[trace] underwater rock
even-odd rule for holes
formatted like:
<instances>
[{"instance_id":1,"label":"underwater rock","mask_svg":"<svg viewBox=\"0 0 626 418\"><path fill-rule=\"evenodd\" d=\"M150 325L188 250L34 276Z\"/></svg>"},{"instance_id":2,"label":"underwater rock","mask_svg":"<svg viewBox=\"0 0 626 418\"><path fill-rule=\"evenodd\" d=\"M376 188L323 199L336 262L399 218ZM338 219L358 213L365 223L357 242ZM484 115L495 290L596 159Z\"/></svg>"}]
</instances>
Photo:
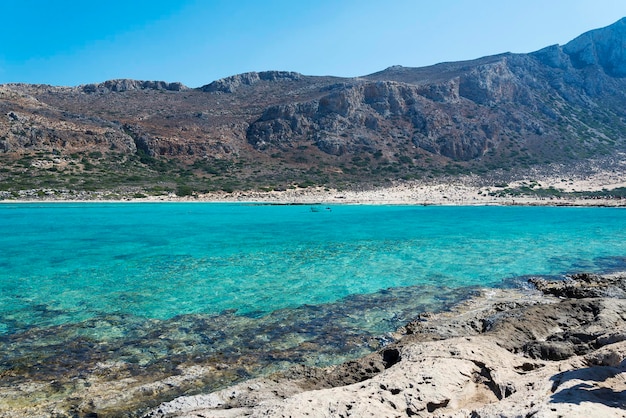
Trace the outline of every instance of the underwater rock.
<instances>
[{"instance_id":1,"label":"underwater rock","mask_svg":"<svg viewBox=\"0 0 626 418\"><path fill-rule=\"evenodd\" d=\"M207 395L183 397L162 405L145 416L151 418L194 416L228 417L345 416L511 416L512 410L516 416L587 416L622 417L626 403L626 383L623 378L626 368L626 300L613 297L562 299L536 292L513 290L490 290L445 312L420 316L412 325L404 328L405 336L397 342L363 359L325 369L304 369L253 380ZM592 293L604 286L623 287L626 276L593 277ZM566 289L586 287L589 280L587 276L571 278L582 283L568 285ZM393 351L394 365L385 369L383 358ZM344 375L344 379L333 380L328 377ZM549 288L554 284L546 281L541 284ZM487 322L489 327L477 327ZM461 326L463 322L474 325Z\"/></svg>"},{"instance_id":2,"label":"underwater rock","mask_svg":"<svg viewBox=\"0 0 626 418\"><path fill-rule=\"evenodd\" d=\"M215 391L252 378L295 367L292 373L311 376L316 367L342 363L334 374L320 373L314 387L333 387L369 379L392 365L398 359L393 350L369 360L362 357L393 343L397 337L389 332L411 319L417 310L441 310L467 296L468 289L450 290L417 286L385 290L367 295L353 295L334 303L279 310L266 314L260 313L241 315L234 311L225 311L218 315L196 314L181 315L165 320L149 319L128 314L100 315L82 322L39 328L12 327L10 332L0 335L0 417L44 416L140 416L150 409L179 396ZM39 311L56 315L65 314L42 305Z\"/></svg>"}]
</instances>

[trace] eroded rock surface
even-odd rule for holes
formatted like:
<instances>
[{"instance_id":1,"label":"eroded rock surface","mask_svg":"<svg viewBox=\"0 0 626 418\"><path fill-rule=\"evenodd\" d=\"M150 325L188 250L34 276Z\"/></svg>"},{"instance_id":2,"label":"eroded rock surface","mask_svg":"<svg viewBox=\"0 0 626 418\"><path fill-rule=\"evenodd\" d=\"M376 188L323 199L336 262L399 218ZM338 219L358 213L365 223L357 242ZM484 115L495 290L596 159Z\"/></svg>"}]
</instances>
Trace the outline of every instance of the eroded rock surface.
<instances>
[{"instance_id":1,"label":"eroded rock surface","mask_svg":"<svg viewBox=\"0 0 626 418\"><path fill-rule=\"evenodd\" d=\"M616 289L623 289L626 275L599 276L577 275L564 282L534 281L546 295L526 291L508 290L489 291L445 313L421 315L419 319L403 328L404 337L381 351L356 361L325 369L299 368L267 378L253 380L210 394L179 398L150 412L146 417L289 417L300 416L323 417L421 417L531 417L583 416L626 417L626 301Z\"/></svg>"}]
</instances>

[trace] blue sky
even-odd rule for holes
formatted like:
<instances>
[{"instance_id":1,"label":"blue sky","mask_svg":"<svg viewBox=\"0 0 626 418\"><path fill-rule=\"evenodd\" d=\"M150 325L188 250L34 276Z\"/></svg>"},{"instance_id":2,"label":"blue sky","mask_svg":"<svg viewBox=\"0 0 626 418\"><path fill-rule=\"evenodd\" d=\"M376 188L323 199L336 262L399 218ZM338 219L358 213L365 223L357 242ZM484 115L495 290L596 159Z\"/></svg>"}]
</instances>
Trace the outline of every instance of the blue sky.
<instances>
[{"instance_id":1,"label":"blue sky","mask_svg":"<svg viewBox=\"0 0 626 418\"><path fill-rule=\"evenodd\" d=\"M555 43L563 44L586 31L611 24L626 16L626 1L621 0L336 0L76 0L3 0L0 55L0 83L19 82L59 85L77 85L119 78L179 81L191 87L197 87L226 76L249 71L286 70L312 75L360 76L381 70L392 65L418 67L442 62L469 59L505 52L530 52Z\"/></svg>"}]
</instances>

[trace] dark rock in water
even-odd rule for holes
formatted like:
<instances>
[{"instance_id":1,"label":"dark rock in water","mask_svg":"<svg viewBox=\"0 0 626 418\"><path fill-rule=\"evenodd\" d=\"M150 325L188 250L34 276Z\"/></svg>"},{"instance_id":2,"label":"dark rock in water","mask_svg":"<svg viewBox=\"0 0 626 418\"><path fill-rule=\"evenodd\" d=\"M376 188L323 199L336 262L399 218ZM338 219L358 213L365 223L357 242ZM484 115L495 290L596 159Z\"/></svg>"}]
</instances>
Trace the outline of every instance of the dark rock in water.
<instances>
[{"instance_id":1,"label":"dark rock in water","mask_svg":"<svg viewBox=\"0 0 626 418\"><path fill-rule=\"evenodd\" d=\"M126 315L102 315L80 322L44 328L35 327L25 330L18 326L9 327L15 331L0 336L0 417L51 416L55 413L65 416L88 416L92 414L102 417L137 416L160 403L184 394L215 391L242 381L293 367L292 377L302 380L311 389L337 387L371 379L400 361L400 353L396 348L384 349L398 338L392 331L415 316L416 310L441 310L468 296L469 289L449 289L415 286L389 289L371 294L352 295L334 303L279 310L269 313L252 312L242 315L233 310L225 310L218 315L188 314L162 320ZM45 304L36 308L41 317L63 315ZM12 389L29 385L37 388L27 392ZM34 406L28 411L15 407L16 403ZM72 396L61 399L55 395L63 390ZM336 364L331 374L320 367Z\"/></svg>"},{"instance_id":2,"label":"dark rock in water","mask_svg":"<svg viewBox=\"0 0 626 418\"><path fill-rule=\"evenodd\" d=\"M566 280L548 280L541 278L533 278L529 279L529 283L533 284L536 288L545 294L553 295L558 297L575 298L606 297L604 296L626 298L626 277L621 275L609 276L601 276L585 273L570 275Z\"/></svg>"}]
</instances>

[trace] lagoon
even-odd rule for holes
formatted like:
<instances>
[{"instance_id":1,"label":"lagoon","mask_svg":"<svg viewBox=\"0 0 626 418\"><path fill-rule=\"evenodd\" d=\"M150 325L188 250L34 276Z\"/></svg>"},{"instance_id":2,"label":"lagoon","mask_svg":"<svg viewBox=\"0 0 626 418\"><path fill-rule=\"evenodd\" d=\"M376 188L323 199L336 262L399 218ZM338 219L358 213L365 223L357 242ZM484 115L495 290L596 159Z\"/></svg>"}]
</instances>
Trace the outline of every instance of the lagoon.
<instances>
[{"instance_id":1,"label":"lagoon","mask_svg":"<svg viewBox=\"0 0 626 418\"><path fill-rule=\"evenodd\" d=\"M572 272L606 270L623 261L626 254L626 210L610 208L347 206L327 207L192 203L122 204L88 203L80 204L7 204L0 206L2 232L0 239L0 331L9 334L34 326L41 327L79 321L108 313L121 313L160 319L191 313L216 314L225 311L260 316L278 309L335 302L350 295L374 293L383 289L411 286L461 287L468 286L498 286L508 279L528 275L560 275Z\"/></svg>"},{"instance_id":2,"label":"lagoon","mask_svg":"<svg viewBox=\"0 0 626 418\"><path fill-rule=\"evenodd\" d=\"M624 270L626 258L626 210L617 208L372 206L335 205L331 206L192 203L7 203L0 206L0 353L0 369L5 387L30 382L54 380L75 398L84 389L77 382L87 378L92 391L98 384L91 378L105 365L115 364L116 372L102 381L119 382L121 376L133 376L134 381L164 379L194 365L210 368L213 377L180 384L176 391L152 397L150 403L180 394L205 391L295 364L326 365L356 357L385 345L392 337L390 333L425 310L442 310L482 287L524 286L526 276L562 276L569 273ZM46 386L32 397L52 400Z\"/></svg>"}]
</instances>

